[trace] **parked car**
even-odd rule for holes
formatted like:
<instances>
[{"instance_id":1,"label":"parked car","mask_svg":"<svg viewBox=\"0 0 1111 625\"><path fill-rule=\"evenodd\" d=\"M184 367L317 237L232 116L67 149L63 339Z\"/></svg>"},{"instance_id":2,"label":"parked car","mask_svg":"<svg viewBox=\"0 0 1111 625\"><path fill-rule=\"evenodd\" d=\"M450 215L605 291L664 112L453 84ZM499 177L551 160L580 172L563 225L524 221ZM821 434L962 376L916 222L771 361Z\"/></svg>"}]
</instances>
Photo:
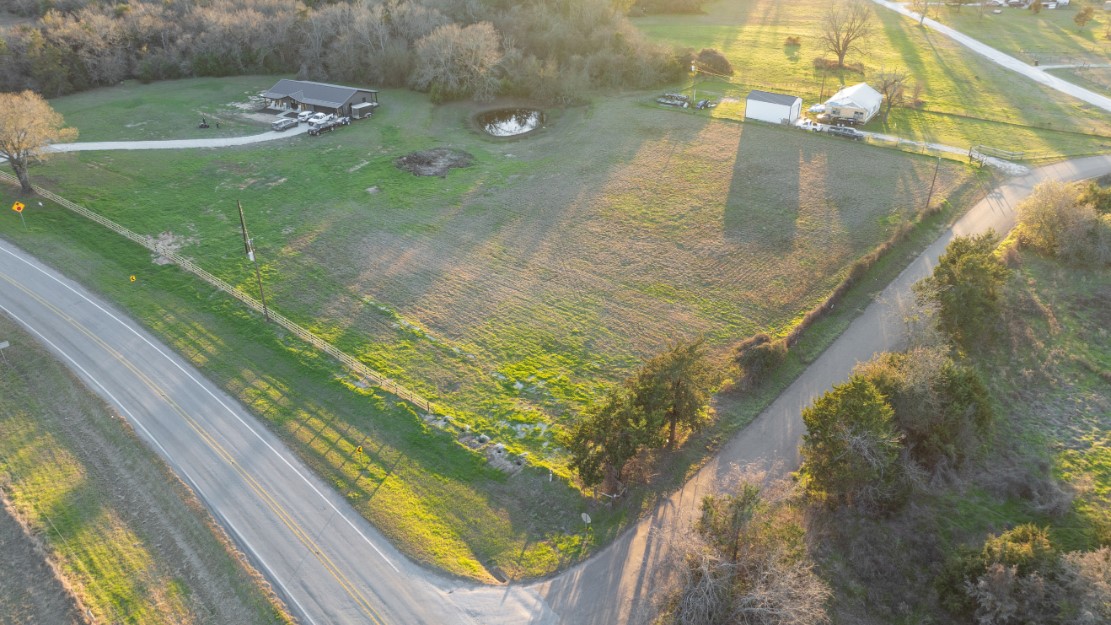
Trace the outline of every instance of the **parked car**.
<instances>
[{"instance_id":1,"label":"parked car","mask_svg":"<svg viewBox=\"0 0 1111 625\"><path fill-rule=\"evenodd\" d=\"M864 133L852 128L841 126L829 126L826 132L838 136L855 140L863 140L865 137Z\"/></svg>"},{"instance_id":2,"label":"parked car","mask_svg":"<svg viewBox=\"0 0 1111 625\"><path fill-rule=\"evenodd\" d=\"M308 110L304 110L297 113L297 118L299 122L304 122L308 120L312 116L316 114L314 111Z\"/></svg>"},{"instance_id":3,"label":"parked car","mask_svg":"<svg viewBox=\"0 0 1111 625\"><path fill-rule=\"evenodd\" d=\"M697 102L695 106L696 110L710 109L716 107L717 103L711 100L707 99L702 99Z\"/></svg>"},{"instance_id":4,"label":"parked car","mask_svg":"<svg viewBox=\"0 0 1111 625\"><path fill-rule=\"evenodd\" d=\"M280 118L271 123L271 128L275 131L282 131L299 125L298 119L286 118Z\"/></svg>"},{"instance_id":5,"label":"parked car","mask_svg":"<svg viewBox=\"0 0 1111 625\"><path fill-rule=\"evenodd\" d=\"M820 132L824 129L824 125L807 118L802 118L796 122L795 126L801 129L811 131Z\"/></svg>"},{"instance_id":6,"label":"parked car","mask_svg":"<svg viewBox=\"0 0 1111 625\"><path fill-rule=\"evenodd\" d=\"M333 116L329 114L321 112L318 112L308 118L308 123L311 125L315 125L319 126L331 120Z\"/></svg>"}]
</instances>

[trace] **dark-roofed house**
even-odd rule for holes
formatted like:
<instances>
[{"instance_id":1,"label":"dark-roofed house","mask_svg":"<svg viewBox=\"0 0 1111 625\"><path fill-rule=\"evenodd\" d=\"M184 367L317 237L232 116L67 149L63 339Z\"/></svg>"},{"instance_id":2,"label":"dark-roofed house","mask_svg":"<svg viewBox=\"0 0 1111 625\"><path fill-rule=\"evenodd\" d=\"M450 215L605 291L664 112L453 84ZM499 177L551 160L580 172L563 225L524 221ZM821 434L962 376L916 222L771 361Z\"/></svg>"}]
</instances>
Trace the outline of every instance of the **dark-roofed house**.
<instances>
[{"instance_id":1,"label":"dark-roofed house","mask_svg":"<svg viewBox=\"0 0 1111 625\"><path fill-rule=\"evenodd\" d=\"M746 101L745 118L780 124L793 124L800 116L802 100L800 97L757 90L753 90L748 95Z\"/></svg>"},{"instance_id":2,"label":"dark-roofed house","mask_svg":"<svg viewBox=\"0 0 1111 625\"><path fill-rule=\"evenodd\" d=\"M267 100L267 107L281 110L311 110L358 118L369 116L378 105L377 91L315 82L281 79L271 89L263 93L262 97Z\"/></svg>"}]
</instances>

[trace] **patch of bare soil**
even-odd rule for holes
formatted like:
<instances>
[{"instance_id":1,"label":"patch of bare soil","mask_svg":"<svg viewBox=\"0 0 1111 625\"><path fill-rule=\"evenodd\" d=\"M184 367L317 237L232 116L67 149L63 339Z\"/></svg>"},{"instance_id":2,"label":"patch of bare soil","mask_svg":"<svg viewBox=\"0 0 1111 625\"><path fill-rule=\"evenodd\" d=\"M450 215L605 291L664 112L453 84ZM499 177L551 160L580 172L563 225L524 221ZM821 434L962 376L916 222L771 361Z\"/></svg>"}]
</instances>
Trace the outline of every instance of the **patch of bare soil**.
<instances>
[{"instance_id":1,"label":"patch of bare soil","mask_svg":"<svg viewBox=\"0 0 1111 625\"><path fill-rule=\"evenodd\" d=\"M47 563L41 547L23 529L6 509L0 509L0 552L3 556L3 570L0 574L0 625L16 625L51 624L80 625L84 623L72 597L66 591Z\"/></svg>"},{"instance_id":2,"label":"patch of bare soil","mask_svg":"<svg viewBox=\"0 0 1111 625\"><path fill-rule=\"evenodd\" d=\"M436 176L445 177L450 169L470 167L473 163L474 156L464 151L450 148L437 148L429 150L418 151L396 159L395 163L398 168L418 176Z\"/></svg>"},{"instance_id":3,"label":"patch of bare soil","mask_svg":"<svg viewBox=\"0 0 1111 625\"><path fill-rule=\"evenodd\" d=\"M153 241L158 254L152 253L152 263L159 265L171 264L174 262L165 256L168 254L176 254L184 245L194 243L195 239L175 235L168 231L160 233Z\"/></svg>"}]
</instances>

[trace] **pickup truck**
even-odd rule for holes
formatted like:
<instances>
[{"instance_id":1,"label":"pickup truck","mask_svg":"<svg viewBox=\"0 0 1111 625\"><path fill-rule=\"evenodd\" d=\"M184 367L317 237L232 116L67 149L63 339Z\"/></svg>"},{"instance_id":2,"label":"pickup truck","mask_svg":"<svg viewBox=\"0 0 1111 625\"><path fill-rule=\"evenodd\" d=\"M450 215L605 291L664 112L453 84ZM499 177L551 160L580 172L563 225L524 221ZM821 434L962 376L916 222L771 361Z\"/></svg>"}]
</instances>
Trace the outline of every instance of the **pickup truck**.
<instances>
[{"instance_id":1,"label":"pickup truck","mask_svg":"<svg viewBox=\"0 0 1111 625\"><path fill-rule=\"evenodd\" d=\"M350 117L335 117L329 116L331 118L319 123L310 124L308 134L312 136L318 136L324 132L329 132L342 125L350 125Z\"/></svg>"}]
</instances>

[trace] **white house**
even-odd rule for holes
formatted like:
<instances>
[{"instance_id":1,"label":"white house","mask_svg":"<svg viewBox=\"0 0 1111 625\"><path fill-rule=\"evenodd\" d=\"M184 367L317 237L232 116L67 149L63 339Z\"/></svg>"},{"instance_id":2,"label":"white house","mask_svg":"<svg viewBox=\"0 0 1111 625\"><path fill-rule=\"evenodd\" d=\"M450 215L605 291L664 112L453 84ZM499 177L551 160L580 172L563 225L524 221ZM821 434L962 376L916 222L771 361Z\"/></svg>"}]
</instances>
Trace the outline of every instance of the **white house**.
<instances>
[{"instance_id":1,"label":"white house","mask_svg":"<svg viewBox=\"0 0 1111 625\"><path fill-rule=\"evenodd\" d=\"M863 124L868 122L881 108L884 96L864 82L842 89L833 95L825 104L825 112L832 118Z\"/></svg>"},{"instance_id":2,"label":"white house","mask_svg":"<svg viewBox=\"0 0 1111 625\"><path fill-rule=\"evenodd\" d=\"M748 95L746 100L745 119L753 119L778 124L793 124L799 117L801 111L802 99L796 96L753 90Z\"/></svg>"}]
</instances>

